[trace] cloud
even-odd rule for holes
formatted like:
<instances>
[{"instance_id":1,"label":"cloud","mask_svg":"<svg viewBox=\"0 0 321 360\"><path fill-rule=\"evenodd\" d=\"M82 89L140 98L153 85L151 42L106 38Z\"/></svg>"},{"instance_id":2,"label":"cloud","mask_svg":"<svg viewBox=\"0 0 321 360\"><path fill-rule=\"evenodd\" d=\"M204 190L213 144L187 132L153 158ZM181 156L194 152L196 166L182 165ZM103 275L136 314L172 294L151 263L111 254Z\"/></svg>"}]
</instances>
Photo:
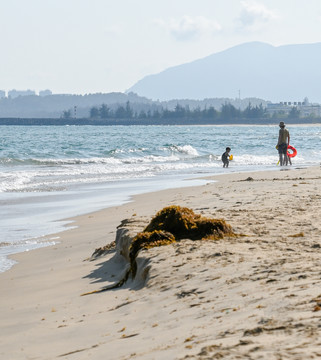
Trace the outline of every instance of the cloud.
<instances>
[{"instance_id":1,"label":"cloud","mask_svg":"<svg viewBox=\"0 0 321 360\"><path fill-rule=\"evenodd\" d=\"M191 16L186 15L179 19L173 18L167 21L161 19L155 20L155 23L163 28L174 38L179 41L188 41L193 40L205 35L210 35L221 30L220 24L215 21L206 18L202 16L191 17Z\"/></svg>"},{"instance_id":2,"label":"cloud","mask_svg":"<svg viewBox=\"0 0 321 360\"><path fill-rule=\"evenodd\" d=\"M266 7L266 6L255 1L245 0L241 2L242 9L240 15L237 20L241 27L249 28L250 29L261 25L277 19L278 15L274 12Z\"/></svg>"}]
</instances>

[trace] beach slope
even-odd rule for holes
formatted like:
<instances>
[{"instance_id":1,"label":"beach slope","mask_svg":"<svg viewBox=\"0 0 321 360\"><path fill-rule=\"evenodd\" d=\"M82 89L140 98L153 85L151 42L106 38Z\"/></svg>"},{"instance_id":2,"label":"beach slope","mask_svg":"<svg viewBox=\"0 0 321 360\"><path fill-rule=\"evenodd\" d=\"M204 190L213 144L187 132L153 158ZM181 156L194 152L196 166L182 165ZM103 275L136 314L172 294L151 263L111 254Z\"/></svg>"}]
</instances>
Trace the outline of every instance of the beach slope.
<instances>
[{"instance_id":1,"label":"beach slope","mask_svg":"<svg viewBox=\"0 0 321 360\"><path fill-rule=\"evenodd\" d=\"M320 266L321 244L321 170L317 167L215 176L214 181L199 187L188 187L135 196L131 203L75 218L76 227L59 234L59 243L53 246L15 255L18 264L8 271L0 274L1 295L0 300L0 356L1 360L32 359L218 359L311 359L321 357L319 333L321 322L321 270ZM118 224L125 219L136 221L138 229L155 215L157 211L168 205L186 206L207 217L222 218L231 225L235 233L245 235L217 240L201 241L184 240L170 245L141 251L138 259L144 263L146 282L129 280L119 288L87 296L80 295L114 283L123 275L126 265L113 251L92 261L88 260L95 249L114 241Z\"/></svg>"}]
</instances>

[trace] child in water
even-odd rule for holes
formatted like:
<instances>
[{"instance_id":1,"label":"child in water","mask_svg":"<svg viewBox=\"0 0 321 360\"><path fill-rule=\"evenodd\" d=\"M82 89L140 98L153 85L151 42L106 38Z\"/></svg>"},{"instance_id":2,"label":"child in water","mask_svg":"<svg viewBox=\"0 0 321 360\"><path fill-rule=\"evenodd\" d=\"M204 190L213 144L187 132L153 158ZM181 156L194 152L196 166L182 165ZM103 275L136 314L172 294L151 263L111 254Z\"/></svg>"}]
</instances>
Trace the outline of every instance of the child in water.
<instances>
[{"instance_id":1,"label":"child in water","mask_svg":"<svg viewBox=\"0 0 321 360\"><path fill-rule=\"evenodd\" d=\"M231 150L230 147L226 147L226 151L223 153L221 158L223 163L223 167L228 167L229 165L229 154Z\"/></svg>"}]
</instances>

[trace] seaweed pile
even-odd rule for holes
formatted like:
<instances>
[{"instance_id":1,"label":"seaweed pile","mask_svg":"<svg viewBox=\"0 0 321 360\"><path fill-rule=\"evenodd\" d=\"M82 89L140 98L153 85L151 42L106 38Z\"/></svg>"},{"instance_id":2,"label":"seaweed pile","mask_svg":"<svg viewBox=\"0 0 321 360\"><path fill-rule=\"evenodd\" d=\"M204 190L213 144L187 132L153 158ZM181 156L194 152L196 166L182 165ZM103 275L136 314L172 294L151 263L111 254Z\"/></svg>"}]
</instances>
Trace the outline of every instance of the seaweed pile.
<instances>
[{"instance_id":1,"label":"seaweed pile","mask_svg":"<svg viewBox=\"0 0 321 360\"><path fill-rule=\"evenodd\" d=\"M136 258L140 249L148 249L157 246L167 245L176 241L184 239L199 240L205 240L209 239L216 240L224 237L225 236L235 236L231 226L222 219L214 219L206 218L194 213L191 209L174 205L172 206L166 207L159 211L144 230L142 233L137 234L134 238L130 247L130 257L132 274L135 278L136 270Z\"/></svg>"},{"instance_id":2,"label":"seaweed pile","mask_svg":"<svg viewBox=\"0 0 321 360\"><path fill-rule=\"evenodd\" d=\"M215 219L207 218L195 213L191 209L174 205L166 207L159 211L142 232L138 233L132 240L129 246L129 251L130 267L123 278L117 283L83 295L100 292L122 286L127 280L131 272L133 280L135 278L137 270L136 258L140 250L145 249L149 249L153 247L167 245L183 239L200 240L217 240L227 236L236 236L231 226L222 219Z\"/></svg>"}]
</instances>

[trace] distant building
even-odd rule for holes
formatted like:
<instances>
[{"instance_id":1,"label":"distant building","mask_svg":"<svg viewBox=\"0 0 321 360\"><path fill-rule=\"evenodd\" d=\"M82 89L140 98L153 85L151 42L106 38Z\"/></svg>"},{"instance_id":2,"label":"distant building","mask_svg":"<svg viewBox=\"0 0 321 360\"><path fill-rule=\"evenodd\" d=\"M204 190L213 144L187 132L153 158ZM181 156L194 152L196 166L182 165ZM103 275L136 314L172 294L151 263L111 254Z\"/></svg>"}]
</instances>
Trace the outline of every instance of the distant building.
<instances>
[{"instance_id":1,"label":"distant building","mask_svg":"<svg viewBox=\"0 0 321 360\"><path fill-rule=\"evenodd\" d=\"M39 91L39 96L43 97L52 95L52 91L48 89L44 90Z\"/></svg>"},{"instance_id":2,"label":"distant building","mask_svg":"<svg viewBox=\"0 0 321 360\"><path fill-rule=\"evenodd\" d=\"M13 89L13 90L8 91L8 97L15 98L19 97L20 96L25 96L36 95L35 92L36 91L30 90L17 90Z\"/></svg>"},{"instance_id":3,"label":"distant building","mask_svg":"<svg viewBox=\"0 0 321 360\"><path fill-rule=\"evenodd\" d=\"M315 116L320 117L321 115L321 105L319 104L314 104L310 103L307 97L302 101L304 102L289 102L271 103L267 103L266 111L271 115L288 115L294 107L295 108L300 112L300 117Z\"/></svg>"},{"instance_id":4,"label":"distant building","mask_svg":"<svg viewBox=\"0 0 321 360\"><path fill-rule=\"evenodd\" d=\"M6 95L5 91L1 90L0 91L0 99L4 98Z\"/></svg>"}]
</instances>

